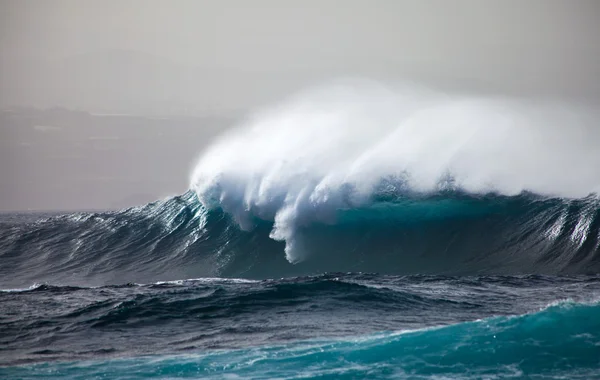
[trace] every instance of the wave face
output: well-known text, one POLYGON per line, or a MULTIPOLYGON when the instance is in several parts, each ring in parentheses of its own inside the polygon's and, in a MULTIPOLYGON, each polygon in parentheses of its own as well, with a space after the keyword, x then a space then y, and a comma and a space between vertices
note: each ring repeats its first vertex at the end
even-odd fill
POLYGON ((67 215, 26 221, 17 216, 4 216, 0 233, 0 284, 3 288, 24 287, 37 283, 84 285, 118 284, 203 277, 242 277, 255 279, 317 274, 327 272, 373 272, 385 274, 443 274, 447 275, 492 274, 569 274, 596 273, 600 268, 600 210, 596 199, 568 200, 540 198, 531 194, 511 197, 493 195, 477 196, 450 191, 433 195, 395 198, 380 201, 363 208, 338 210, 335 224, 312 223, 294 232, 310 253, 303 261, 293 264, 285 259, 285 243, 270 238, 275 223, 257 219, 251 231, 242 231, 230 215, 220 210, 208 210, 199 202, 193 192, 142 207, 115 212, 67 215))
POLYGON ((476 277, 392 276, 357 274, 333 274, 320 276, 257 281, 230 279, 205 279, 94 288, 40 285, 26 290, 0 292, 0 301, 7 311, 0 325, 0 378, 36 378, 220 378, 235 377, 258 379, 306 377, 311 378, 485 378, 493 376, 504 378, 597 378, 600 365, 600 279, 596 276, 560 277, 536 276, 480 276, 476 277))
MULTIPOLYGON (((600 138, 598 111, 557 104, 530 104, 500 99, 455 98, 415 89, 395 91, 369 82, 346 82, 301 95, 278 107, 261 113, 214 144, 201 158, 192 176, 192 185, 202 204, 211 209, 221 209, 230 215, 243 230, 250 230, 260 221, 272 222, 271 238, 284 242, 287 259, 295 264, 314 254, 303 234, 315 224, 339 224, 339 210, 373 210, 383 199, 402 204, 407 197, 443 197, 449 192, 465 193, 473 196, 489 194, 517 196, 525 192, 545 196, 580 199, 600 190, 600 152, 597 148, 600 138)), ((443 205, 428 207, 441 209, 443 205)))

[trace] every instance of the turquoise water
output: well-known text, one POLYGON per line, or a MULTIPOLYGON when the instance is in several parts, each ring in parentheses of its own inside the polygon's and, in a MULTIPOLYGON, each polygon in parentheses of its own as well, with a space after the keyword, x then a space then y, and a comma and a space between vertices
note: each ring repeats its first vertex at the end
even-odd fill
POLYGON ((181 355, 149 356, 123 359, 49 363, 26 366, 0 368, 0 376, 7 378, 36 379, 97 379, 110 378, 133 379, 158 378, 241 378, 262 379, 285 378, 469 378, 559 378, 580 379, 600 378, 600 307, 597 303, 585 304, 565 301, 531 314, 487 318, 481 320, 413 331, 382 333, 349 338, 326 340, 314 340, 235 350, 220 350, 181 355))

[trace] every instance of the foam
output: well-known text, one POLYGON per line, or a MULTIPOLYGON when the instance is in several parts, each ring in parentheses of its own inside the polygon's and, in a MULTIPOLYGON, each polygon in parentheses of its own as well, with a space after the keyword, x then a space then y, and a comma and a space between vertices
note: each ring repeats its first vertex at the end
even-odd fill
POLYGON ((600 190, 600 149, 600 132, 596 127, 599 112, 579 106, 555 103, 536 103, 496 98, 457 97, 406 87, 394 89, 368 81, 347 81, 305 92, 269 109, 258 112, 237 128, 224 135, 205 151, 192 174, 191 186, 208 209, 220 208, 231 215, 244 231, 252 229, 256 218, 275 222, 271 238, 286 241, 286 256, 291 263, 301 261, 303 257, 299 230, 312 223, 335 223, 337 209, 367 206, 384 181, 395 192, 432 193, 449 186, 471 193, 481 194, 492 192, 510 196, 527 191, 543 195, 580 199, 600 190))

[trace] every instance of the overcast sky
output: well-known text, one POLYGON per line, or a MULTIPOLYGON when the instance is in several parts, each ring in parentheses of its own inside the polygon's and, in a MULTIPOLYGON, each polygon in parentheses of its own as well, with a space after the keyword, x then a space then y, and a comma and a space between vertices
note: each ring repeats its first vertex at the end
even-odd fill
POLYGON ((172 0, 0 0, 0 49, 4 87, 1 104, 30 103, 41 106, 56 105, 97 109, 126 108, 161 110, 167 102, 191 106, 198 111, 244 109, 267 102, 302 86, 341 76, 360 76, 386 80, 414 80, 455 88, 491 90, 520 94, 596 97, 600 94, 600 3, 596 0, 459 0, 455 1, 347 0, 290 1, 268 0, 172 0), (127 92, 130 96, 113 105, 110 91, 90 91, 89 77, 101 77, 100 84, 109 82, 112 93, 127 92), (151 98, 148 93, 162 90, 168 95, 151 98), (59 88, 61 83, 70 83, 70 92, 59 88), (138 80, 122 73, 136 73, 143 78, 138 80), (142 84, 144 76, 150 83, 142 84))
POLYGON ((596 0, 362 0, 213 0, 0 0, 0 109, 11 106, 62 107, 98 113, 134 114, 140 116, 181 116, 212 117, 198 122, 160 122, 149 133, 145 122, 131 119, 101 120, 67 116, 39 114, 34 118, 2 116, 0 130, 0 210, 105 208, 145 202, 165 195, 184 191, 193 160, 216 132, 256 107, 268 105, 300 89, 342 77, 362 77, 386 82, 413 81, 446 91, 497 93, 535 98, 551 97, 600 104, 600 1, 596 0), (109 129, 113 122, 121 127, 109 129), (170 129, 166 140, 164 128, 170 129))

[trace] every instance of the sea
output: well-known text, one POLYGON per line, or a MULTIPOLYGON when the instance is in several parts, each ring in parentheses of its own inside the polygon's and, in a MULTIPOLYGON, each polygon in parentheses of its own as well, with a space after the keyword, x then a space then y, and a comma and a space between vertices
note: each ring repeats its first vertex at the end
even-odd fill
POLYGON ((472 100, 402 102, 379 88, 360 96, 344 87, 317 93, 250 118, 244 125, 225 134, 202 155, 191 176, 189 191, 140 206, 113 211, 56 213, 6 213, 0 215, 0 379, 464 379, 600 379, 600 207, 597 145, 572 123, 569 130, 552 129, 539 121, 539 111, 517 123, 523 112, 515 110, 507 128, 506 107, 472 100))

